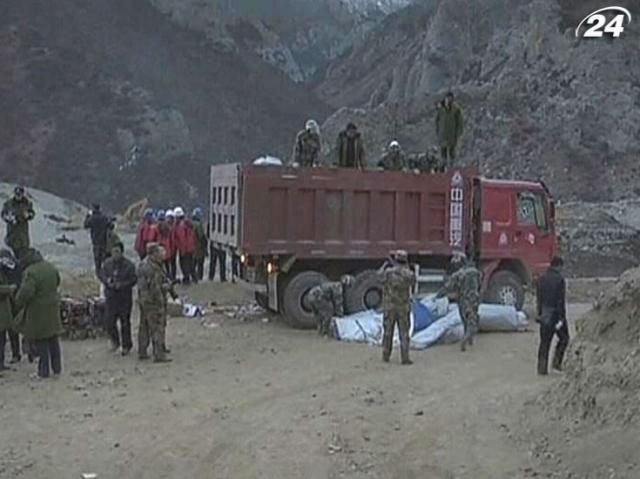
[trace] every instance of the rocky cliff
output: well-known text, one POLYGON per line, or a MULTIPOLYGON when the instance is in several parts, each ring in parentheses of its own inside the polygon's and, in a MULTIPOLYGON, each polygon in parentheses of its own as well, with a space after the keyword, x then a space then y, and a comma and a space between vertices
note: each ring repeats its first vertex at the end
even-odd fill
POLYGON ((601 5, 591 1, 557 0, 486 0, 471 3, 463 0, 429 0, 419 2, 388 17, 362 44, 333 64, 317 91, 322 98, 337 108, 347 105, 331 117, 324 126, 325 135, 331 137, 351 118, 362 123, 372 155, 378 155, 391 138, 397 137, 407 150, 423 150, 435 144, 434 128, 435 104, 449 88, 456 93, 466 115, 466 128, 461 147, 462 163, 479 165, 485 174, 499 177, 544 178, 558 197, 597 201, 627 198, 638 194, 640 143, 640 51, 638 22, 632 22, 620 38, 577 40, 573 32, 582 17, 601 5))
POLYGON ((113 0, 106 2, 83 0, 9 0, 0 4, 0 180, 20 181, 85 203, 100 201, 119 208, 147 195, 156 202, 181 202, 192 204, 207 199, 207 173, 210 163, 249 160, 265 153, 288 155, 293 135, 309 116, 324 117, 330 110, 303 86, 297 85, 279 71, 245 52, 228 51, 200 33, 178 26, 146 1, 113 0))

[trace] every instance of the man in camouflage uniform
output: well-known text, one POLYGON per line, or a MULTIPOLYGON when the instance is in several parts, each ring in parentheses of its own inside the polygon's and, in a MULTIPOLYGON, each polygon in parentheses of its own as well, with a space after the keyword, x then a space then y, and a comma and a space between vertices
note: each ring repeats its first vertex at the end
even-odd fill
POLYGON ((441 173, 445 171, 445 165, 438 153, 438 148, 436 147, 430 151, 408 155, 407 160, 408 168, 414 172, 423 173, 441 173))
POLYGON ((406 251, 399 250, 380 268, 379 273, 382 277, 383 283, 383 310, 384 314, 383 327, 383 361, 389 362, 392 350, 395 326, 398 325, 401 353, 401 361, 404 366, 413 364, 409 357, 410 337, 410 305, 412 290, 416 283, 416 278, 408 263, 408 255, 406 251))
POLYGON ((16 258, 20 261, 29 250, 30 246, 29 223, 35 217, 35 213, 32 202, 28 199, 22 186, 16 186, 14 190, 14 196, 5 202, 0 215, 7 225, 7 229, 5 241, 6 245, 11 248, 16 258))
POLYGON ((315 315, 319 334, 323 336, 329 336, 329 331, 330 323, 333 316, 340 317, 344 316, 344 300, 347 290, 354 283, 354 278, 349 275, 343 275, 339 281, 335 282, 325 282, 311 289, 309 293, 309 301, 315 315))
POLYGON ((446 167, 450 168, 454 166, 456 155, 456 148, 459 140, 463 132, 463 115, 461 109, 454 101, 454 93, 448 92, 443 100, 437 105, 436 126, 436 134, 441 151, 442 160, 446 167))
POLYGON ((378 164, 378 166, 388 171, 404 171, 407 167, 407 162, 406 157, 397 140, 391 141, 385 154, 378 164))
POLYGON ((152 345, 154 362, 171 362, 166 353, 165 336, 167 312, 167 294, 172 291, 171 283, 165 272, 164 265, 165 249, 157 243, 150 243, 147 247, 147 257, 143 260, 138 269, 138 299, 140 310, 140 322, 138 335, 139 349, 139 359, 149 359, 147 352, 150 341, 152 345))
POLYGON ((473 345, 474 336, 478 331, 479 316, 478 312, 480 303, 480 293, 482 281, 482 273, 470 262, 469 262, 464 254, 457 254, 452 258, 451 263, 453 272, 442 289, 438 292, 437 297, 439 298, 449 294, 456 294, 461 319, 464 327, 464 336, 461 346, 461 351, 466 351, 466 345, 473 345))
POLYGON ((300 131, 296 137, 293 150, 292 163, 296 164, 302 167, 313 167, 318 165, 318 161, 321 150, 321 143, 320 128, 318 124, 315 120, 308 120, 305 125, 305 129, 300 131))

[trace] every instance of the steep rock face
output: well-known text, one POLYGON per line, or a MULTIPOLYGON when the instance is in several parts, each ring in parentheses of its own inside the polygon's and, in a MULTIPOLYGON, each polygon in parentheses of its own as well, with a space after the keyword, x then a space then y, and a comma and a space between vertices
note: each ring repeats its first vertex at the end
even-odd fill
POLYGON ((146 1, 115 0, 108 2, 76 1, 13 0, 0 4, 0 169, 3 181, 21 181, 87 204, 97 200, 118 208, 146 196, 157 202, 201 203, 207 199, 207 173, 209 164, 230 161, 246 161, 265 153, 288 155, 293 134, 310 114, 323 118, 329 110, 304 88, 293 83, 274 68, 244 54, 222 50, 201 35, 178 27, 146 1))
POLYGON ((389 14, 411 3, 414 0, 233 0, 151 0, 154 5, 180 24, 203 33, 212 41, 225 48, 246 50, 256 53, 265 61, 276 66, 297 82, 303 82, 311 79, 325 68, 330 62, 347 51, 364 38, 368 32, 389 14))
POLYGON ((559 197, 598 201, 625 198, 638 193, 640 142, 640 47, 637 42, 638 24, 632 22, 619 39, 577 40, 573 32, 581 18, 594 9, 593 2, 542 0, 485 0, 471 3, 460 0, 431 0, 418 3, 389 16, 359 47, 332 65, 325 79, 318 87, 319 95, 335 107, 348 105, 358 110, 340 109, 324 126, 325 134, 332 134, 342 128, 347 120, 354 117, 364 123, 369 149, 376 154, 395 136, 410 150, 424 150, 435 144, 434 120, 436 103, 449 88, 455 90, 466 115, 466 127, 461 146, 461 162, 480 166, 485 174, 498 177, 544 178, 559 197))

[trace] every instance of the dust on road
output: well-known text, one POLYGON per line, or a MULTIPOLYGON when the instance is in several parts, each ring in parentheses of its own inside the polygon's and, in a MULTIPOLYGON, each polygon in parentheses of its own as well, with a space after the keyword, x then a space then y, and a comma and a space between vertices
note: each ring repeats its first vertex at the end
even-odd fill
MULTIPOLYGON (((163 366, 109 354, 107 341, 64 342, 65 371, 61 379, 36 383, 27 379, 31 368, 26 362, 0 380, 0 478, 81 478, 83 473, 97 473, 99 478, 283 479, 294 478, 458 478, 491 479, 527 477, 537 466, 531 463, 528 444, 520 441, 514 433, 523 404, 557 378, 537 378, 534 362, 537 334, 481 334, 473 351, 464 354, 454 345, 413 353, 414 366, 402 368, 396 355, 391 365, 380 362, 380 348, 319 339, 313 332, 295 331, 276 321, 239 321, 223 315, 201 321, 197 319, 173 319, 167 332, 174 362, 163 366)), ((242 300, 241 292, 228 286, 218 302, 242 300)), ((572 307, 574 315, 587 307, 572 307)))

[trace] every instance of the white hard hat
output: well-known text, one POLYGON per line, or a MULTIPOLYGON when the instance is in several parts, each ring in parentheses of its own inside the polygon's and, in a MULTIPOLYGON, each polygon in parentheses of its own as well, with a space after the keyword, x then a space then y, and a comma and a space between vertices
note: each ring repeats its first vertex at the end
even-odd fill
POLYGON ((394 140, 389 143, 389 148, 399 148, 400 146, 399 142, 396 140, 394 140))
POLYGON ((173 209, 167 209, 165 213, 165 216, 168 217, 175 217, 175 213, 173 209))
POLYGON ((174 211, 174 215, 177 217, 184 217, 185 215, 184 210, 180 207, 176 207, 174 211))
POLYGON ((306 122, 305 127, 307 129, 314 130, 318 128, 319 128, 319 126, 317 122, 315 120, 311 119, 306 122))

